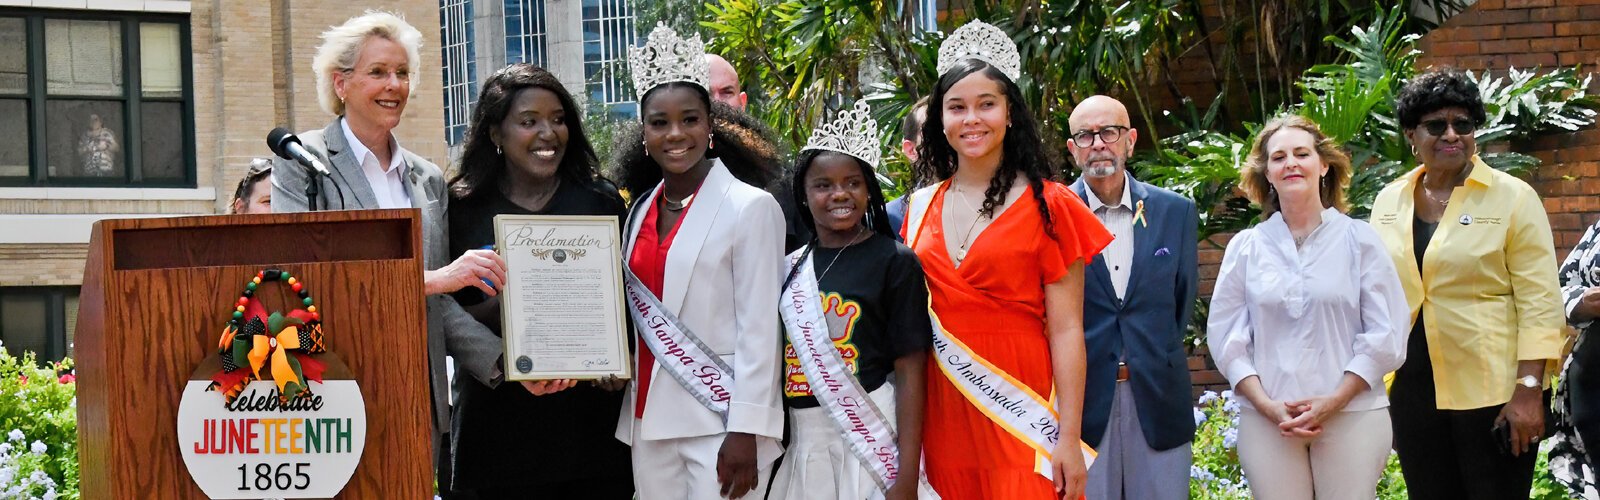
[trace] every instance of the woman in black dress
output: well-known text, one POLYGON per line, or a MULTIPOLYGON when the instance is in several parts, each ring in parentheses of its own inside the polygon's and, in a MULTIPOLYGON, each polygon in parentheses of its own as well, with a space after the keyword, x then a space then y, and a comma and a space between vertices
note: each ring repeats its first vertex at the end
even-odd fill
MULTIPOLYGON (((452 418, 454 476, 449 490, 463 498, 553 498, 630 499, 633 493, 629 449, 613 437, 621 396, 622 381, 503 384, 490 388, 472 377, 456 376, 458 396, 452 418)), ((499 214, 605 215, 618 217, 620 224, 626 208, 615 186, 596 173, 597 158, 579 122, 581 111, 567 90, 547 70, 526 64, 513 64, 501 70, 487 80, 475 107, 458 174, 451 182, 450 249, 453 256, 494 244, 493 218, 499 214)), ((502 334, 499 298, 471 289, 456 294, 456 301, 497 334, 502 334)))

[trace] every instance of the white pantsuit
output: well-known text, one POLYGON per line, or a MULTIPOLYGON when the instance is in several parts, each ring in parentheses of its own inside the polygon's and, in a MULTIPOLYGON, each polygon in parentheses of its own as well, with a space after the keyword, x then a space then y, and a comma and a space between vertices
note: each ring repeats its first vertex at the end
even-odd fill
MULTIPOLYGON (((756 435, 761 485, 744 498, 761 498, 773 463, 781 453, 783 410, 779 389, 781 341, 778 306, 783 268, 784 219, 778 204, 767 192, 739 181, 717 160, 687 209, 667 253, 661 303, 733 370, 734 379, 726 424, 718 414, 706 408, 658 364, 640 370, 652 370, 644 417, 634 418, 638 385, 630 382, 617 426, 617 438, 633 446, 634 478, 640 500, 719 499, 716 477, 716 455, 727 432, 738 432, 756 435)), ((638 199, 626 226, 624 256, 630 255, 647 210, 661 192, 660 186, 638 199)))

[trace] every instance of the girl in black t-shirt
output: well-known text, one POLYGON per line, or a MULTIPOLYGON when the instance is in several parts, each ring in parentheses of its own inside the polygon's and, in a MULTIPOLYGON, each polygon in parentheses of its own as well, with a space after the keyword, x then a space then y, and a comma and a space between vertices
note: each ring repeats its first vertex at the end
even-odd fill
MULTIPOLYGON (((869 160, 837 151, 839 142, 832 147, 813 147, 819 136, 813 134, 813 140, 800 154, 793 172, 792 190, 802 223, 815 231, 810 243, 791 257, 810 257, 825 324, 842 361, 890 425, 897 426, 899 455, 898 478, 881 491, 872 471, 859 460, 827 409, 819 406, 800 364, 805 360, 788 341, 784 350, 785 370, 782 382, 789 421, 790 443, 773 484, 770 500, 817 499, 916 498, 921 444, 926 354, 932 342, 927 291, 921 267, 913 251, 895 241, 884 207, 884 198, 869 160)), ((791 266, 789 280, 801 278, 798 267, 791 266)), ((876 137, 851 138, 862 145, 876 137)), ((860 152, 875 161, 877 156, 860 152)))

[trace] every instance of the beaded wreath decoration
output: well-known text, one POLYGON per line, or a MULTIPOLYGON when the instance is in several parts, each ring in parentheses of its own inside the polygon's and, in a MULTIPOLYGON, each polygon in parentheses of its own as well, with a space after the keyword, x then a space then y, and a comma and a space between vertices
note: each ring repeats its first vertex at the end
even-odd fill
POLYGON ((276 268, 268 268, 259 272, 246 284, 218 341, 218 351, 222 364, 222 371, 213 376, 207 390, 223 389, 226 402, 231 403, 249 382, 260 379, 262 368, 270 363, 269 374, 277 386, 281 403, 311 395, 307 380, 321 382, 325 365, 309 356, 326 352, 319 312, 305 285, 287 272, 276 268), (284 314, 274 311, 269 314, 256 296, 257 289, 263 284, 280 280, 298 295, 301 307, 284 314))

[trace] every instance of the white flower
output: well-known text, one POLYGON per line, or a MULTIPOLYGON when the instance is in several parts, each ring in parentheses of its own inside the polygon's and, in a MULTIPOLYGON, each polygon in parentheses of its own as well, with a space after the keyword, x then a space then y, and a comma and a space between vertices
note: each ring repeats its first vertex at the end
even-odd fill
POLYGON ((13 445, 9 443, 0 443, 0 456, 8 455, 13 449, 13 445))
POLYGON ((36 440, 31 444, 31 451, 35 454, 44 454, 47 450, 47 446, 40 441, 36 440))
POLYGON ((1205 422, 1207 418, 1206 414, 1198 408, 1193 409, 1195 425, 1198 426, 1205 422))
POLYGON ((1238 430, 1235 428, 1230 428, 1223 431, 1223 443, 1225 448, 1232 449, 1236 446, 1238 438, 1238 430))
POLYGON ((49 488, 43 496, 41 500, 56 500, 58 494, 53 488, 49 488))
POLYGON ((21 441, 26 438, 22 431, 18 429, 12 429, 8 434, 9 440, 14 441, 21 441))
POLYGON ((1202 394, 1198 400, 1198 405, 1206 405, 1210 403, 1219 399, 1219 394, 1213 391, 1207 390, 1202 394))

